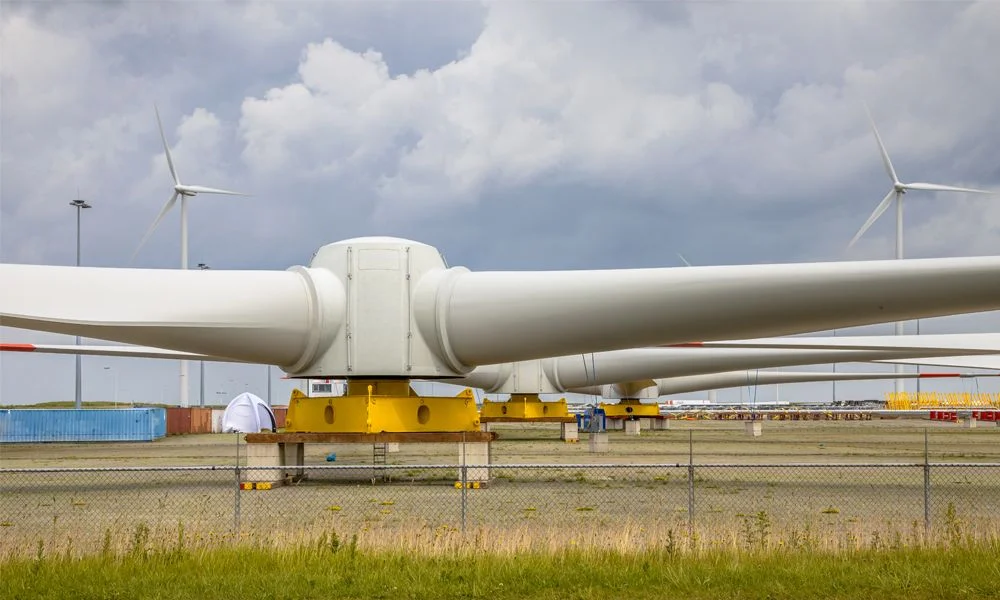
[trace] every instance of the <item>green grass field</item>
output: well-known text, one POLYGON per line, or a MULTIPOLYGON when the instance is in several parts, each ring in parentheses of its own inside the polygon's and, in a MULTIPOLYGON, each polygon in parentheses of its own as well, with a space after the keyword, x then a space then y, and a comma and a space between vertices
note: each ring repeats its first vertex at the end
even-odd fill
POLYGON ((939 548, 886 549, 837 552, 780 549, 689 553, 667 547, 636 552, 578 549, 513 554, 482 551, 469 546, 445 553, 427 554, 366 550, 346 541, 327 536, 311 544, 280 549, 244 546, 203 549, 187 549, 180 538, 174 545, 151 549, 139 534, 123 555, 107 552, 85 558, 50 557, 40 545, 37 557, 2 563, 0 597, 68 600, 74 598, 240 598, 387 598, 667 598, 908 598, 994 598, 1000 595, 1000 545, 996 541, 939 548))

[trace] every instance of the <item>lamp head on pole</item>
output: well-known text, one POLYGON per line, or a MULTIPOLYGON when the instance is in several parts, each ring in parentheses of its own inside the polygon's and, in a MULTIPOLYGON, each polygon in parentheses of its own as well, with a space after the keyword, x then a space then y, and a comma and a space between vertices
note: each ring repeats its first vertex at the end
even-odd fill
POLYGON ((197 267, 201 270, 207 270, 211 268, 206 264, 204 263, 198 263, 197 267))
POLYGON ((84 209, 93 207, 89 204, 85 200, 79 199, 74 199, 69 204, 75 207, 84 209))

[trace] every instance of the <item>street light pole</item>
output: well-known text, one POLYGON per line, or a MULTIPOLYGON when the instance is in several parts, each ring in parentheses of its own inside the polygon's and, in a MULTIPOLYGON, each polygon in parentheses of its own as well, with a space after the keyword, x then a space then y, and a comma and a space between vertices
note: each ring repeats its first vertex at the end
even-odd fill
MULTIPOLYGON (((919 377, 920 369, 919 363, 916 367, 916 372, 918 373, 918 377, 916 381, 916 385, 917 401, 919 405, 920 400, 921 386, 921 382, 919 377)), ((919 337, 920 333, 920 321, 918 318, 916 321, 916 333, 919 337)))
MULTIPOLYGON (((77 218, 76 227, 76 267, 81 266, 81 209, 91 208, 90 204, 83 200, 78 198, 71 201, 69 204, 76 208, 76 214, 77 218)), ((74 405, 76 409, 82 409, 82 357, 78 353, 75 358, 75 398, 74 405)), ((79 346, 81 342, 81 337, 76 335, 75 344, 79 346)))
MULTIPOLYGON (((832 379, 832 404, 835 405, 836 403, 836 379, 832 379)), ((836 369, 837 363, 833 361, 832 366, 832 372, 836 374, 836 369)), ((833 331, 833 337, 837 337, 837 331, 835 328, 833 331)))
POLYGON ((113 401, 115 408, 117 408, 118 400, 118 375, 117 371, 112 368, 108 366, 104 366, 104 370, 110 371, 113 377, 113 384, 114 388, 113 395, 113 401))
MULTIPOLYGON (((200 406, 205 407, 205 365, 204 360, 201 360, 199 368, 200 374, 200 406)), ((197 267, 201 270, 207 270, 211 268, 205 263, 198 263, 197 267)))

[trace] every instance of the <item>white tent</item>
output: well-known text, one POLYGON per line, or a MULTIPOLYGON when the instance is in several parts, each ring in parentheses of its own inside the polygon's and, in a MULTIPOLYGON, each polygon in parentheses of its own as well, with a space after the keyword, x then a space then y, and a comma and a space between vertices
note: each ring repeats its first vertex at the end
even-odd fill
POLYGON ((228 405, 222 417, 222 432, 227 433, 233 432, 250 433, 256 433, 262 431, 276 431, 276 422, 274 414, 270 407, 259 397, 253 394, 245 392, 235 397, 228 405))

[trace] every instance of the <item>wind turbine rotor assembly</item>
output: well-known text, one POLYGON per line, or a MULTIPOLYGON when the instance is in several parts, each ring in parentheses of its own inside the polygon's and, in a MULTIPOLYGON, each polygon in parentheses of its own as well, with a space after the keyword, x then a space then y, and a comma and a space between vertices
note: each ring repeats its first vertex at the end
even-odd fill
MULTIPOLYGON (((321 247, 308 267, 296 266, 284 271, 124 269, 0 264, 0 289, 16 289, 19 293, 0 295, 0 318, 6 326, 59 333, 276 366, 295 377, 348 379, 348 394, 341 406, 306 399, 289 409, 295 431, 358 431, 460 431, 479 430, 472 398, 448 398, 434 406, 412 393, 408 380, 463 378, 478 366, 666 344, 794 334, 895 320, 1000 309, 1000 257, 676 268, 534 272, 472 272, 462 267, 448 268, 435 247, 400 238, 370 237, 342 241, 321 247)), ((559 371, 555 378, 568 384, 571 370, 559 371)))

